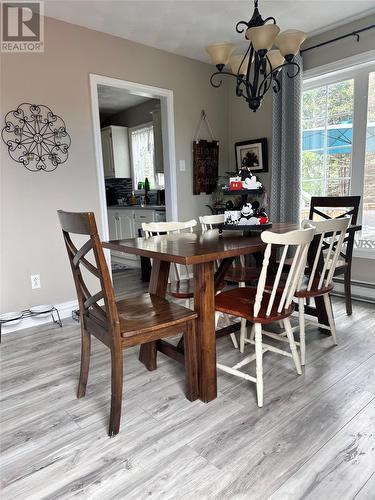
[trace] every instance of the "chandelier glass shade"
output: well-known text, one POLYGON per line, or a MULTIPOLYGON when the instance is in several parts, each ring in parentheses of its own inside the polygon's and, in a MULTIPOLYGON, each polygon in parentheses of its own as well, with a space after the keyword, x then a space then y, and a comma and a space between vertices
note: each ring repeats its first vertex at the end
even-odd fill
POLYGON ((236 47, 233 43, 228 42, 216 43, 205 48, 217 70, 212 74, 210 80, 211 85, 216 88, 222 85, 221 75, 228 75, 236 78, 236 95, 245 99, 251 110, 256 111, 260 106, 267 91, 272 87, 275 92, 279 91, 281 87, 280 73, 286 70, 288 78, 294 78, 300 72, 300 68, 294 57, 299 53, 300 47, 305 39, 305 33, 298 30, 287 30, 280 33, 280 29, 276 24, 275 18, 269 17, 263 20, 258 9, 258 0, 254 0, 254 11, 250 21, 239 21, 236 26, 237 33, 245 33, 245 37, 248 42, 248 46, 245 54, 233 54, 236 47))

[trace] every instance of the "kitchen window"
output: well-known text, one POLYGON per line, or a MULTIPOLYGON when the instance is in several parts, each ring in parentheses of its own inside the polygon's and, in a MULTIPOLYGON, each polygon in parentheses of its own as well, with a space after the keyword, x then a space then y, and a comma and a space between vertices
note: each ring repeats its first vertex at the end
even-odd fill
POLYGON ((155 162, 153 123, 149 123, 136 127, 130 128, 129 131, 132 170, 133 176, 133 185, 136 190, 139 182, 144 182, 147 176, 151 186, 154 186, 155 180, 155 162))
MULTIPOLYGON (((373 63, 361 68, 353 68, 324 76, 318 76, 304 82, 302 113, 302 218, 308 217, 311 196, 332 196, 361 195, 362 201, 359 222, 363 227, 361 233, 357 233, 356 238, 355 255, 367 257, 375 256, 375 67, 373 63)), ((333 210, 330 215, 335 216, 340 215, 333 210)))

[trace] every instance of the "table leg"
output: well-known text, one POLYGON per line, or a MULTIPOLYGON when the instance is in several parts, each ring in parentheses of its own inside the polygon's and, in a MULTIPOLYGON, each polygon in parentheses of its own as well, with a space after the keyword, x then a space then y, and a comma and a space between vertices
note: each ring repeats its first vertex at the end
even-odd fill
MULTIPOLYGON (((157 295, 164 298, 166 294, 166 289, 167 289, 170 266, 169 262, 158 260, 160 259, 153 259, 153 261, 149 286, 149 293, 157 295)), ((155 341, 140 345, 139 359, 146 367, 148 370, 152 371, 157 368, 157 345, 155 341)))
POLYGON ((199 387, 199 396, 202 401, 209 402, 217 397, 216 346, 215 321, 214 290, 214 269, 213 262, 208 262, 194 265, 194 278, 195 284, 194 297, 195 309, 198 314, 197 323, 198 353, 199 387))
POLYGON ((223 283, 225 276, 227 272, 232 265, 234 258, 235 257, 230 257, 222 260, 218 269, 215 274, 215 279, 214 283, 215 287, 215 291, 217 291, 222 283, 223 283))

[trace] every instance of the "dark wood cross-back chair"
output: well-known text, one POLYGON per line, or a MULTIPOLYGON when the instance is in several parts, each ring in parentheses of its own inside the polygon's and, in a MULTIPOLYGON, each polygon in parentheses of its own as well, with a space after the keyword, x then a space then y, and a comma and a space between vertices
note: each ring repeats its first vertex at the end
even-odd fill
POLYGON ((90 360, 90 339, 92 334, 111 350, 111 406, 109 426, 109 436, 119 433, 121 414, 123 383, 123 349, 183 333, 185 342, 186 397, 193 402, 198 396, 197 363, 195 321, 197 314, 193 311, 151 294, 138 294, 116 302, 113 287, 93 213, 70 213, 59 210, 58 213, 72 270, 79 303, 82 341, 81 366, 77 397, 85 396, 90 360), (82 266, 100 281, 100 291, 92 294, 86 284, 81 267, 82 266), (76 248, 69 233, 89 237, 80 249, 76 248), (92 251, 94 264, 88 260, 87 254, 92 251))
MULTIPOLYGON (((311 197, 309 220, 316 219, 316 216, 325 219, 333 218, 323 210, 326 208, 337 208, 346 210, 338 215, 340 218, 346 215, 351 215, 351 224, 357 224, 361 196, 340 196, 338 197, 311 197)), ((334 276, 344 274, 345 301, 346 305, 346 311, 348 315, 352 315, 351 281, 351 271, 355 232, 349 232, 344 239, 344 245, 340 254, 340 258, 337 263, 334 276)))

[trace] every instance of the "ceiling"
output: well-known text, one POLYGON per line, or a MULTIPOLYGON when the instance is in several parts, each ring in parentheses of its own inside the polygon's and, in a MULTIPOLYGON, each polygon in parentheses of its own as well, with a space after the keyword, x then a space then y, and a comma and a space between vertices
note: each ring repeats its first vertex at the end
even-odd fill
POLYGON ((99 109, 102 116, 110 116, 123 110, 130 108, 148 100, 149 98, 129 93, 129 91, 124 89, 103 85, 98 85, 98 93, 99 109))
MULTIPOLYGON (((249 20, 253 10, 253 2, 248 0, 147 0, 112 0, 92 1, 72 0, 68 1, 48 0, 45 4, 45 15, 107 33, 184 56, 208 62, 208 56, 203 48, 213 42, 228 41, 243 44, 243 36, 236 33, 234 27, 238 20, 249 20)), ((259 0, 259 9, 263 17, 274 16, 281 30, 297 27, 311 35, 364 16, 371 12, 375 12, 375 0, 259 0)))

